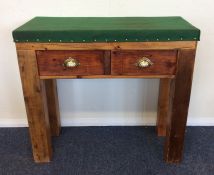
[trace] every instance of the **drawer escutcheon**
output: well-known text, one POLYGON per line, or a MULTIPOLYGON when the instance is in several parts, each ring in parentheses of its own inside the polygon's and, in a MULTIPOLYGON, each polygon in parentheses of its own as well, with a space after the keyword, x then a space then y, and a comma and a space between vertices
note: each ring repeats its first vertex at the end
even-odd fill
POLYGON ((145 68, 149 67, 154 64, 150 59, 146 57, 143 57, 139 59, 135 65, 140 68, 145 68))
POLYGON ((63 66, 67 67, 68 68, 73 68, 79 66, 80 64, 77 60, 71 57, 70 57, 64 61, 63 66))

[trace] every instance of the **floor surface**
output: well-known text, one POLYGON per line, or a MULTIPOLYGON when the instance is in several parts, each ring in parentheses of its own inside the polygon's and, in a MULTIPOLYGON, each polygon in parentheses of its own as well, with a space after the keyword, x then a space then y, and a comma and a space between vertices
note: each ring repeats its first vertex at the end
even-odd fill
POLYGON ((164 138, 157 137, 154 127, 137 126, 139 127, 70 127, 62 128, 61 136, 53 139, 54 155, 52 162, 44 164, 35 164, 32 158, 31 147, 27 128, 0 128, 0 175, 145 175, 214 175, 214 127, 188 127, 186 133, 184 156, 183 160, 181 164, 166 164, 163 160, 163 152, 164 138))

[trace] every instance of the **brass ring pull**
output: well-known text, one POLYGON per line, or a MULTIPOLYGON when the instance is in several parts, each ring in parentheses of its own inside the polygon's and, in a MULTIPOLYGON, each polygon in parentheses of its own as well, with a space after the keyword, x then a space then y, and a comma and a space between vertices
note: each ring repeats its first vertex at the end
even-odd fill
POLYGON ((141 58, 137 61, 136 66, 140 68, 145 68, 149 67, 154 64, 150 59, 146 57, 143 57, 141 58))
POLYGON ((63 65, 68 68, 73 68, 79 66, 80 64, 77 60, 71 57, 69 57, 69 58, 65 60, 63 65))

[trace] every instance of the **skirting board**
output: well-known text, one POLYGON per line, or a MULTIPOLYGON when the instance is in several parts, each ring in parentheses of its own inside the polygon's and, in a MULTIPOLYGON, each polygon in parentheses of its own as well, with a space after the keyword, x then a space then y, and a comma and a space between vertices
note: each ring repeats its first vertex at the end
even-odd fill
MULTIPOLYGON (((94 113, 72 114, 72 118, 71 116, 70 118, 71 114, 62 114, 61 121, 62 126, 137 126, 141 125, 148 126, 154 126, 156 123, 156 113, 152 112, 154 113, 140 113, 136 115, 136 113, 130 114, 132 113, 120 114, 114 113, 108 114, 110 113, 104 114, 94 113)), ((23 113, 23 117, 18 118, 9 118, 11 117, 0 118, 0 127, 27 127, 28 125, 26 115, 25 117, 23 113)), ((188 119, 187 125, 190 126, 214 126, 214 117, 197 117, 189 116, 188 119)))

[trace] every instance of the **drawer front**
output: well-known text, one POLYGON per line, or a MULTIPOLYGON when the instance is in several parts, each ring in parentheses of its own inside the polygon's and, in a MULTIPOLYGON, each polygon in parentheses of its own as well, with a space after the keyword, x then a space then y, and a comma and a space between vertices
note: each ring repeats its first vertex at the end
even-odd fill
POLYGON ((104 74, 104 52, 102 51, 60 51, 52 51, 54 50, 49 51, 45 50, 47 51, 36 51, 38 67, 40 76, 63 76, 82 75, 100 75, 104 74))
POLYGON ((174 75, 176 70, 176 65, 177 51, 175 50, 150 50, 146 51, 113 51, 112 54, 111 70, 113 75, 174 75))

